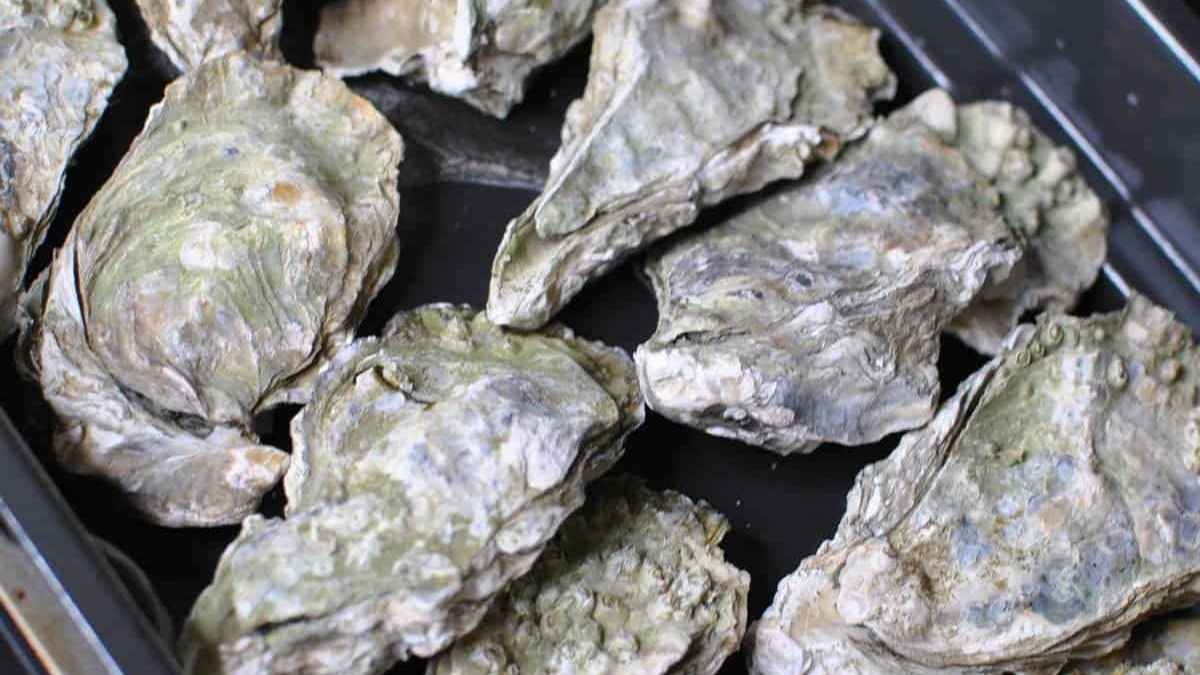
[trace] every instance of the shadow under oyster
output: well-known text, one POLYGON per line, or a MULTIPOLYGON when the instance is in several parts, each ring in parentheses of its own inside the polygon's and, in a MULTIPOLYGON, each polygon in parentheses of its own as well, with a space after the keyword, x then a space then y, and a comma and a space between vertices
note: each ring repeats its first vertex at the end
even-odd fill
POLYGON ((77 148, 89 137, 107 106, 109 96, 127 68, 127 60, 116 34, 116 19, 104 0, 0 0, 0 343, 6 340, 17 328, 17 300, 31 260, 53 218, 63 186, 67 164, 77 148))
POLYGON ((170 85, 116 171, 83 211, 28 304, 38 321, 27 341, 31 366, 59 420, 54 452, 69 471, 100 476, 121 488, 144 517, 171 527, 235 523, 255 509, 262 494, 276 484, 289 462, 285 452, 260 444, 250 429, 253 416, 279 403, 305 401, 310 381, 327 361, 327 351, 350 338, 370 299, 391 275, 399 249, 394 231, 399 205, 395 182, 403 151, 401 140, 383 117, 336 79, 236 53, 203 65, 170 85))
POLYGON ((597 12, 589 78, 585 93, 568 109, 561 148, 552 160, 545 190, 527 210, 509 224, 493 264, 487 309, 492 322, 528 330, 543 325, 589 282, 653 242, 693 223, 701 210, 735 195, 752 192, 775 180, 798 177, 817 157, 833 155, 841 141, 861 135, 869 124, 873 101, 891 96, 896 81, 877 51, 879 32, 821 4, 804 10, 793 0, 613 0, 597 12))
POLYGON ((286 479, 287 519, 247 518, 240 535, 221 558, 214 582, 198 599, 181 641, 182 660, 188 673, 323 673, 353 675, 381 673, 410 655, 431 656, 474 628, 505 584, 527 572, 564 520, 583 503, 584 485, 609 469, 622 454, 624 437, 643 421, 644 410, 630 358, 621 350, 579 339, 558 326, 539 334, 512 334, 489 324, 483 314, 465 307, 431 305, 395 316, 380 338, 364 338, 344 348, 322 378, 313 399, 293 422, 294 458, 286 479))
POLYGON ((506 0, 502 2, 481 2, 470 0, 340 0, 322 8, 319 29, 314 42, 316 63, 328 72, 343 77, 379 70, 414 82, 427 83, 432 90, 461 99, 485 113, 502 118, 523 100, 528 79, 540 67, 560 58, 587 37, 600 0, 506 0))
POLYGON ((1019 245, 998 212, 999 196, 971 167, 963 151, 958 108, 945 92, 933 90, 874 126, 865 138, 812 176, 772 194, 723 223, 670 244, 650 256, 645 269, 659 302, 659 328, 636 352, 640 381, 651 408, 675 421, 785 454, 811 451, 824 441, 857 446, 923 425, 934 415, 940 391, 937 364, 940 332, 977 297, 990 278, 1006 276, 1020 255, 1019 245))
POLYGON ((727 562, 718 545, 729 527, 727 520, 704 502, 697 503, 678 493, 650 491, 637 479, 622 477, 601 480, 589 489, 588 502, 567 521, 530 572, 513 583, 494 604, 478 628, 435 659, 428 667, 427 675, 532 675, 540 673, 626 673, 632 675, 713 675, 739 646, 745 630, 750 576, 727 562))
POLYGON ((847 512, 835 536, 781 583, 772 605, 751 631, 751 671, 757 675, 844 673, 1057 673, 1069 660, 1095 658, 1121 646, 1139 621, 1154 614, 1195 604, 1200 597, 1200 418, 1197 407, 1200 356, 1186 329, 1167 312, 1135 294, 1124 311, 1083 319, 1048 315, 1011 333, 1001 354, 963 384, 925 429, 907 434, 890 458, 864 469, 849 496, 847 512))

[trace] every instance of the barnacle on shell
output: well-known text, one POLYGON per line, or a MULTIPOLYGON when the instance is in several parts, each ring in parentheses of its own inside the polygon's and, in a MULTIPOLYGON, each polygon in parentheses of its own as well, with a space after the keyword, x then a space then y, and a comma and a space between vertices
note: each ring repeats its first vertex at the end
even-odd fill
POLYGON ((1010 276, 995 279, 950 327, 951 332, 982 353, 995 354, 1007 334, 1028 311, 1067 311, 1075 305, 1081 293, 1094 283, 1107 254, 1108 214, 1101 201, 1077 172, 1075 156, 1069 149, 1057 146, 1031 123, 1028 113, 1006 102, 988 101, 962 106, 959 115, 963 152, 972 166, 1000 192, 1004 216, 1026 251, 1010 276))

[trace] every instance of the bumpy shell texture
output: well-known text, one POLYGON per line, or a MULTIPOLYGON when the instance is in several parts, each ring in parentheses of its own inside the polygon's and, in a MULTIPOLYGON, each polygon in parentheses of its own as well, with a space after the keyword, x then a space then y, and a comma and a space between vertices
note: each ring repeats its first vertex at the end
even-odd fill
POLYGON ((1135 295, 1125 311, 1083 319, 1044 315, 1035 326, 1021 326, 1009 337, 1002 354, 965 382, 925 429, 907 434, 890 458, 863 470, 848 498, 848 510, 835 536, 781 583, 772 605, 753 629, 752 672, 761 675, 848 673, 1056 673, 1070 659, 1097 657, 1123 644, 1135 624, 1148 615, 1195 604, 1200 595, 1200 416, 1196 399, 1200 376, 1200 356, 1187 330, 1166 311, 1135 295))
POLYGON ((809 179, 781 190, 724 223, 683 240, 650 257, 645 268, 659 302, 659 329, 636 353, 639 375, 649 406, 673 420, 785 454, 810 451, 824 441, 856 446, 925 424, 934 415, 940 390, 937 368, 940 331, 975 298, 991 277, 1005 277, 1020 255, 1020 249, 997 209, 999 197, 962 157, 955 104, 946 93, 934 89, 872 129, 867 138, 809 179))
POLYGON ((186 72, 206 61, 239 51, 243 51, 261 58, 282 60, 278 45, 282 22, 281 0, 137 0, 137 5, 150 30, 152 40, 180 71, 186 72))
POLYGON ((564 673, 648 675, 680 674, 713 675, 738 647, 745 630, 749 575, 726 562, 718 545, 729 527, 726 519, 702 501, 699 505, 679 493, 648 491, 638 479, 622 478, 602 480, 589 490, 588 503, 568 520, 529 574, 513 583, 494 605, 478 628, 430 664, 428 675, 466 675, 564 673))
POLYGON ((589 282, 647 245, 694 222, 701 208, 738 194, 752 192, 775 180, 799 176, 814 158, 834 153, 841 139, 859 137, 869 123, 873 101, 892 95, 896 82, 877 51, 878 31, 824 6, 801 10, 797 0, 613 0, 597 13, 589 79, 584 95, 569 107, 562 146, 552 161, 546 189, 527 211, 509 224, 493 266, 487 314, 495 323, 529 329, 544 324, 589 282))
POLYGON ((1200 617, 1194 609, 1187 613, 1155 619, 1135 629, 1132 640, 1123 648, 1105 657, 1096 660, 1070 664, 1063 672, 1064 675, 1200 675, 1200 617))
POLYGON ((539 67, 556 60, 587 37, 600 0, 340 0, 323 9, 313 49, 318 65, 341 77, 379 70, 429 85, 434 91, 460 98, 491 116, 504 117, 523 99, 528 78, 539 67))
POLYGON ((171 526, 235 523, 254 510, 262 493, 271 488, 287 468, 287 454, 260 444, 249 429, 253 415, 278 402, 306 399, 306 381, 325 364, 327 350, 348 339, 374 292, 391 276, 398 250, 394 229, 399 207, 395 181, 403 145, 386 120, 337 80, 238 54, 209 62, 172 84, 118 168, 81 214, 43 281, 43 297, 30 303, 41 317, 30 343, 30 361, 60 422, 55 444, 60 462, 71 471, 99 475, 123 489, 146 518, 171 526))
POLYGON ((379 339, 365 338, 344 349, 323 377, 313 400, 293 422, 294 459, 285 482, 288 500, 286 521, 248 517, 238 538, 224 554, 212 585, 200 596, 185 630, 180 652, 189 673, 323 673, 355 675, 380 673, 411 654, 429 657, 472 629, 507 582, 527 572, 566 517, 583 503, 583 486, 607 470, 621 455, 624 437, 642 422, 644 411, 631 359, 620 350, 576 339, 564 328, 530 336, 506 333, 469 308, 433 305, 397 316, 379 339))
POLYGON ((128 67, 124 51, 117 40, 115 17, 103 0, 0 0, 0 343, 15 331, 17 298, 30 261, 54 215, 63 186, 66 164, 78 146, 90 135, 106 107, 109 95, 128 67))
POLYGON ((951 325, 951 332, 985 355, 997 353, 1005 337, 1026 312, 1041 310, 1066 311, 1075 305, 1081 293, 1093 284, 1107 255, 1108 214, 1101 201, 1076 172, 1076 159, 1070 150, 1058 146, 1033 126, 1027 113, 1007 103, 990 101, 963 106, 959 116, 963 150, 973 167, 996 187, 1002 195, 1005 217, 1027 251, 1011 276, 989 285, 972 306, 951 325))

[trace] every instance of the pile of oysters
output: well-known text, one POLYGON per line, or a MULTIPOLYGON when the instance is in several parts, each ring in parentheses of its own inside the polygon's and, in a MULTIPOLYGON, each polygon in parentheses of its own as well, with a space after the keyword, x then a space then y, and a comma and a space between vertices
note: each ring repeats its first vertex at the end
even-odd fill
POLYGON ((106 0, 0 0, 0 341, 16 335, 17 361, 56 415, 52 454, 64 469, 112 484, 140 517, 169 528, 241 524, 179 636, 177 658, 188 675, 380 674, 413 657, 427 658, 429 675, 714 674, 738 651, 754 674, 1200 673, 1200 634, 1195 616, 1171 614, 1200 602, 1200 353, 1180 321, 1134 292, 1123 311, 1083 318, 1068 315, 1106 259, 1107 212, 1064 149, 1005 101, 959 101, 936 89, 878 116, 898 85, 878 49, 880 32, 837 8, 799 0, 341 0, 323 5, 313 46, 318 71, 282 62, 280 0, 135 0, 153 43, 177 75, 110 177, 90 200, 43 271, 31 264, 53 218, 71 157, 96 126, 128 62, 106 0), (494 258, 486 307, 435 303, 398 312, 376 336, 356 334, 371 302, 397 270, 405 155, 447 121, 385 93, 364 99, 338 78, 376 71, 475 107, 499 130, 537 72, 591 38, 590 70, 584 94, 570 106, 548 171, 501 147, 443 159, 439 175, 536 184, 541 194, 509 224, 494 258), (904 434, 891 456, 861 470, 835 535, 782 580, 765 615, 748 618, 750 575, 728 562, 720 546, 730 523, 708 503, 609 473, 648 408, 673 422, 785 456, 904 434), (635 257, 658 301, 658 327, 634 353, 580 337, 553 319, 588 284, 635 257), (945 332, 992 359, 950 395, 939 388, 938 354, 945 332), (253 432, 256 416, 293 404, 290 448, 273 447, 253 432), (261 498, 281 484, 287 505, 281 517, 260 516, 261 498), (740 196, 722 221, 696 226, 704 210, 740 196), (378 109, 403 107, 401 126, 378 109))

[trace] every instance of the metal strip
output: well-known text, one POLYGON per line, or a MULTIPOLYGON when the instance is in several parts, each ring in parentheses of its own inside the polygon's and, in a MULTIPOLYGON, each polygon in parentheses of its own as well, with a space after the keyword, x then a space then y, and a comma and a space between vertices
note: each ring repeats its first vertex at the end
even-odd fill
MULTIPOLYGON (((96 550, 85 531, 41 466, 18 435, 4 411, 0 411, 0 474, 5 478, 0 484, 0 519, 33 563, 70 622, 64 629, 78 631, 83 642, 91 647, 97 662, 111 675, 178 675, 179 670, 165 645, 150 625, 105 559, 96 550)), ((43 664, 53 672, 51 664, 43 664)))
MULTIPOLYGON (((1173 243, 1164 235, 1161 227, 1135 202, 1132 192, 1104 156, 1071 118, 1046 91, 1038 80, 1024 68, 1011 63, 970 11, 961 4, 960 0, 943 0, 951 10, 998 62, 1005 63, 1038 102, 1054 119, 1059 126, 1126 203, 1134 220, 1178 272, 1188 283, 1196 293, 1200 295, 1200 273, 1193 269, 1173 243)), ((1124 288, 1124 293, 1128 295, 1128 284, 1124 288)), ((1149 10, 1142 6, 1150 17, 1149 10)), ((1138 0, 1127 0, 1132 4, 1138 0)))

